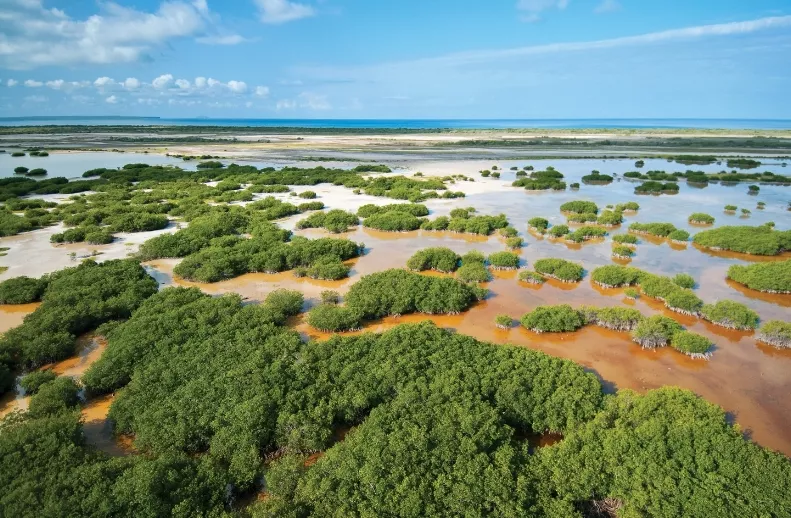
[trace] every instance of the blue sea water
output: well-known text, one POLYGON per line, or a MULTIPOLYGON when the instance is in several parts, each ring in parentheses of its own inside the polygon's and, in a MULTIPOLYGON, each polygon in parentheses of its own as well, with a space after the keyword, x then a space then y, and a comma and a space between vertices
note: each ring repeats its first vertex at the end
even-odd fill
POLYGON ((226 126, 314 128, 351 128, 402 129, 486 129, 531 128, 581 129, 611 128, 628 129, 653 128, 680 129, 684 128, 705 129, 791 129, 791 120, 771 119, 566 119, 256 119, 126 117, 20 117, 0 118, 0 126, 45 125, 121 125, 226 126))

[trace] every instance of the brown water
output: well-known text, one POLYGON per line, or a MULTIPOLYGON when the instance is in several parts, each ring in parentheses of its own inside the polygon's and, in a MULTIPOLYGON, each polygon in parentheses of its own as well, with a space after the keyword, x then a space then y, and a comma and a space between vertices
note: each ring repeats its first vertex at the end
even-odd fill
MULTIPOLYGON (((517 271, 493 272, 490 297, 459 316, 406 315, 369 323, 364 330, 379 332, 405 322, 418 322, 429 318, 441 326, 491 342, 521 345, 575 361, 596 372, 608 390, 623 388, 646 390, 672 384, 687 388, 722 406, 759 444, 791 454, 791 403, 786 396, 791 390, 791 351, 782 351, 756 343, 753 332, 734 331, 667 310, 662 303, 643 297, 634 302, 625 298, 621 289, 600 289, 587 278, 573 285, 550 280, 540 287, 517 281, 517 271), (653 351, 643 350, 631 341, 628 334, 590 326, 575 333, 536 334, 518 327, 503 331, 493 325, 496 314, 508 314, 515 319, 540 304, 560 304, 609 306, 629 304, 647 315, 660 313, 672 317, 686 327, 711 339, 715 345, 711 361, 695 360, 669 348, 653 351)), ((773 219, 780 230, 790 227, 791 214, 784 209, 791 187, 762 186, 759 196, 748 196, 746 185, 732 186, 711 185, 703 189, 682 184, 678 196, 634 196, 634 183, 623 181, 606 186, 583 186, 578 192, 534 193, 511 188, 507 163, 499 162, 506 170, 496 191, 473 194, 452 203, 436 200, 427 201, 433 217, 449 213, 450 208, 474 206, 480 214, 505 213, 527 243, 521 254, 523 267, 531 268, 534 260, 545 257, 560 257, 581 263, 589 271, 600 265, 613 264, 610 239, 574 245, 527 232, 526 220, 535 216, 547 217, 553 225, 566 222, 557 207, 570 199, 594 200, 600 207, 634 200, 641 204, 641 211, 626 215, 625 223, 610 233, 623 233, 631 222, 667 221, 694 234, 698 230, 686 222, 692 212, 707 212, 718 218, 714 227, 725 224, 760 224, 773 219), (758 199, 767 202, 767 210, 754 212, 747 220, 721 213, 726 203, 753 209, 758 199)), ((505 249, 504 240, 498 236, 484 237, 425 231, 387 233, 360 227, 341 236, 365 243, 368 252, 354 263, 350 279, 330 283, 296 278, 289 272, 274 275, 252 274, 210 285, 187 283, 172 277, 172 268, 178 261, 160 261, 148 264, 159 272, 163 282, 198 286, 209 293, 237 292, 250 299, 261 301, 269 291, 282 287, 304 291, 310 305, 317 303, 320 290, 331 289, 344 293, 360 276, 393 267, 403 267, 413 252, 426 247, 445 246, 461 254, 474 249, 487 254, 505 249)), ((791 295, 764 295, 724 279, 729 265, 785 259, 789 256, 767 257, 699 250, 696 246, 672 244, 663 239, 641 236, 630 265, 658 274, 690 273, 699 283, 696 292, 706 303, 726 298, 742 302, 757 311, 762 319, 788 319, 791 295)), ((443 174, 459 173, 472 174, 484 165, 462 162, 440 164, 443 174)), ((603 172, 611 172, 602 161, 577 161, 573 165, 582 175, 595 168, 603 172)), ((306 338, 327 339, 298 318, 295 326, 306 338)), ((307 237, 327 236, 326 232, 314 229, 296 232, 307 237)), ((624 170, 632 170, 631 161, 609 161, 624 170)), ((659 167, 670 171, 687 169, 660 161, 659 167)), ((570 161, 554 163, 568 177, 570 161)), ((411 168, 437 173, 428 162, 411 168)))
MULTIPOLYGON (((551 280, 540 286, 519 282, 515 271, 494 272, 490 297, 459 316, 410 315, 368 323, 366 330, 381 331, 401 323, 431 319, 439 325, 487 341, 524 346, 578 362, 596 373, 609 391, 624 388, 645 390, 673 384, 692 390, 724 408, 760 444, 791 455, 791 353, 757 343, 752 332, 733 331, 667 310, 661 303, 644 297, 634 301, 627 300, 620 289, 602 289, 592 284, 587 276, 581 283, 569 284, 551 280), (669 348, 647 352, 631 342, 628 334, 589 326, 575 333, 536 334, 518 327, 503 331, 493 325, 496 314, 508 314, 515 319, 540 304, 558 304, 612 306, 627 304, 648 315, 660 313, 672 317, 690 329, 710 338, 716 344, 710 361, 692 359, 669 348)), ((468 198, 456 200, 431 200, 426 202, 434 217, 448 213, 452 208, 474 206, 480 214, 505 213, 527 243, 521 253, 522 267, 531 268, 536 258, 557 257, 579 262, 589 271, 600 265, 613 264, 610 239, 574 245, 527 232, 526 221, 533 216, 547 217, 552 225, 566 222, 558 208, 561 203, 578 198, 597 202, 600 207, 635 200, 642 206, 638 214, 625 214, 625 223, 610 233, 623 233, 631 222, 669 222, 694 234, 702 229, 686 223, 692 212, 706 212, 718 219, 711 228, 723 225, 756 225, 771 221, 784 230, 791 226, 791 213, 785 210, 791 187, 762 186, 758 196, 748 196, 746 184, 727 186, 713 184, 701 189, 681 183, 679 195, 643 196, 633 195, 634 183, 622 181, 605 186, 584 186, 578 191, 534 193, 510 187, 514 174, 508 167, 529 162, 489 161, 485 162, 456 161, 411 163, 408 173, 420 170, 427 174, 466 174, 476 178, 475 184, 460 182, 450 188, 467 190, 468 198), (501 180, 483 179, 475 172, 495 164, 505 169, 501 180), (749 219, 722 213, 725 203, 754 210, 749 219), (757 200, 767 203, 764 211, 755 210, 757 200)), ((446 246, 461 254, 474 249, 487 254, 505 249, 504 240, 497 236, 486 237, 424 231, 389 233, 359 227, 341 236, 365 243, 368 252, 352 263, 351 278, 338 281, 319 281, 295 277, 289 272, 277 274, 249 274, 215 284, 190 283, 173 277, 172 270, 178 260, 160 260, 146 265, 160 283, 196 286, 211 294, 236 292, 251 300, 260 300, 277 287, 303 291, 309 306, 317 303, 321 290, 332 289, 343 293, 363 275, 393 267, 403 267, 414 252, 425 247, 446 246)), ((728 298, 748 305, 764 319, 790 320, 791 295, 763 294, 724 279, 729 265, 784 259, 788 257, 765 257, 701 250, 693 245, 670 244, 666 240, 642 236, 630 265, 658 274, 690 273, 699 283, 695 291, 706 303, 728 298)), ((538 170, 553 163, 572 183, 595 168, 605 173, 633 170, 633 160, 530 161, 538 170)), ((688 167, 657 160, 647 161, 644 170, 684 171, 688 167)), ((297 317, 293 325, 308 338, 325 339, 327 335, 313 330, 297 317)), ((329 235, 323 230, 304 230, 296 233, 310 238, 329 235)), ((0 309, 0 326, 12 327, 11 314, 0 309)), ((722 166, 692 167, 717 172, 722 166)), ((762 167, 780 173, 782 168, 762 167)), ((331 204, 329 208, 354 208, 331 204)), ((96 402, 98 416, 103 403, 96 402)))

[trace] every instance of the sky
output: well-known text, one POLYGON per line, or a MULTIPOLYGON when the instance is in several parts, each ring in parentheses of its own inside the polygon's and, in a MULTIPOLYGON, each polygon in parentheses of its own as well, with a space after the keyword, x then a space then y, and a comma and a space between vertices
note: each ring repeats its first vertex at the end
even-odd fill
POLYGON ((0 0, 0 117, 78 115, 238 118, 406 119, 733 118, 791 119, 791 0, 245 0, 0 0))

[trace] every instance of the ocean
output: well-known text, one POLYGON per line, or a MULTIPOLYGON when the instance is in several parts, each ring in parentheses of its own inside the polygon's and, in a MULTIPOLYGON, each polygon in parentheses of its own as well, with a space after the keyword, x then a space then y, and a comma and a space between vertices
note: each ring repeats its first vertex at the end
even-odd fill
POLYGON ((494 129, 517 128, 595 129, 600 128, 634 129, 649 128, 686 129, 791 129, 791 120, 771 119, 589 119, 248 119, 226 118, 171 118, 149 117, 16 117, 0 118, 0 126, 57 125, 161 125, 184 126, 233 126, 311 128, 360 128, 425 130, 434 129, 494 129))

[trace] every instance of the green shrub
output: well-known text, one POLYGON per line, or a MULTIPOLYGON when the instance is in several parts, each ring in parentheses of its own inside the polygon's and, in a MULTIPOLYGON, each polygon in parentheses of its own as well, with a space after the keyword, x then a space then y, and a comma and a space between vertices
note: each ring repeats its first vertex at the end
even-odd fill
POLYGON ((791 250, 791 230, 785 231, 778 231, 768 226, 763 225, 759 226, 726 226, 700 232, 694 236, 693 242, 702 247, 717 250, 724 250, 759 255, 778 255, 786 250, 791 250))
POLYGON ((724 210, 727 212, 735 212, 738 208, 737 206, 733 205, 725 205, 724 210))
POLYGON ((490 266, 495 269, 502 270, 517 269, 519 265, 519 256, 511 252, 494 252, 487 259, 490 266))
POLYGON ((407 268, 414 271, 433 270, 447 273, 456 271, 461 258, 453 251, 444 247, 436 247, 434 248, 428 248, 420 250, 413 255, 407 262, 407 268))
POLYGON ((540 333, 545 332, 571 332, 583 327, 585 323, 582 314, 568 305, 545 306, 538 306, 532 311, 523 315, 520 321, 523 327, 532 331, 540 333))
POLYGON ((667 193, 674 194, 678 192, 679 190, 678 184, 672 182, 664 183, 656 181, 646 181, 634 188, 635 194, 660 194, 667 193))
POLYGON ((0 304, 25 304, 39 301, 47 288, 47 281, 45 278, 41 279, 36 279, 24 276, 20 276, 0 282, 0 304))
POLYGON ((220 169, 225 166, 219 161, 205 161, 196 165, 196 169, 220 169))
POLYGON ((408 213, 402 212, 394 212, 377 213, 368 217, 363 220, 363 226, 383 231, 400 232, 416 230, 421 227, 422 220, 408 213))
POLYGON ((513 250, 522 248, 524 244, 523 238, 519 237, 511 237, 506 239, 506 245, 508 248, 513 250))
POLYGON ((757 340, 779 348, 791 348, 791 323, 785 322, 778 320, 771 320, 764 323, 761 327, 757 336, 757 340))
POLYGON ((582 176, 581 180, 585 183, 602 184, 610 183, 613 181, 613 177, 609 175, 602 174, 598 171, 594 170, 591 174, 582 176))
POLYGON ((630 231, 638 233, 651 235, 659 237, 667 237, 677 229, 672 223, 632 223, 629 227, 630 231))
POLYGON ((758 314, 743 304, 729 300, 720 300, 713 304, 706 304, 701 308, 700 313, 703 318, 717 325, 732 329, 749 330, 757 328, 759 320, 758 314))
POLYGON ((607 235, 607 230, 601 227, 587 226, 578 229, 566 236, 567 240, 577 243, 579 243, 593 239, 602 238, 607 235))
POLYGON ((612 240, 616 243, 621 244, 637 244, 638 240, 636 236, 629 234, 618 234, 612 236, 612 240))
POLYGON ((635 253, 633 249, 627 246, 619 246, 613 246, 612 253, 613 257, 625 259, 631 258, 635 253))
POLYGON ((665 305, 670 309, 677 312, 690 315, 697 315, 702 307, 704 302, 692 292, 692 291, 680 288, 664 297, 665 305))
POLYGON ((20 157, 25 156, 25 153, 23 152, 12 152, 11 155, 11 157, 20 157))
POLYGON ((624 203, 615 205, 615 212, 637 212, 640 208, 639 203, 631 201, 624 203))
POLYGON ((491 274, 483 262, 463 262, 462 266, 457 269, 457 278, 463 282, 472 283, 488 282, 491 278, 491 274))
POLYGON ((688 274, 683 273, 679 273, 674 276, 672 280, 678 286, 682 288, 691 289, 695 287, 696 283, 693 277, 688 274))
POLYGON ((694 358, 708 358, 710 354, 706 352, 711 348, 711 341, 707 338, 699 334, 690 331, 682 330, 673 334, 670 343, 671 347, 685 354, 694 358))
POLYGON ((38 391, 30 399, 28 410, 31 416, 38 418, 60 414, 74 409, 79 403, 79 395, 80 386, 70 377, 57 377, 55 380, 45 383, 39 387, 38 391))
POLYGON ((564 282, 578 282, 584 277, 584 271, 583 267, 576 263, 562 259, 554 258, 537 259, 534 263, 534 268, 539 274, 557 279, 564 282))
POLYGON ((25 173, 28 176, 43 176, 47 174, 47 170, 43 168, 34 168, 25 173))
POLYGON ((567 225, 554 225, 549 231, 550 236, 558 238, 568 235, 571 231, 567 225))
POLYGON ((338 304, 340 301, 340 295, 337 291, 331 290, 323 290, 320 295, 321 302, 324 304, 338 304))
POLYGON ((340 258, 334 255, 327 255, 316 259, 309 265, 295 268, 294 273, 298 276, 306 276, 313 279, 322 280, 339 280, 347 277, 351 268, 342 262, 340 258))
POLYGON ((633 288, 626 288, 624 291, 625 296, 630 299, 634 300, 638 298, 639 298, 639 291, 633 288))
POLYGON ((675 333, 683 329, 675 320, 659 315, 654 315, 640 321, 637 325, 632 333, 632 339, 643 347, 652 349, 667 345, 675 333))
POLYGON ((18 166, 14 168, 14 173, 19 174, 25 174, 30 170, 26 167, 22 166, 18 166))
POLYGON ((447 230, 453 232, 478 234, 479 235, 491 235, 495 230, 507 228, 508 224, 507 218, 502 214, 495 216, 476 216, 451 218, 448 223, 447 230))
POLYGON ((353 308, 345 307, 334 304, 325 304, 323 303, 310 310, 307 315, 307 321, 310 326, 321 331, 328 332, 338 332, 359 329, 361 326, 361 316, 360 312, 353 308))
POLYGON ((597 214, 599 210, 597 205, 594 202, 578 200, 563 203, 560 207, 560 211, 564 212, 582 214, 586 213, 590 213, 597 214))
POLYGON ((621 212, 614 211, 608 210, 604 210, 601 214, 596 221, 599 225, 612 226, 620 225, 623 221, 623 216, 621 212))
POLYGON ((298 229, 311 228, 324 228, 332 233, 340 233, 348 231, 349 227, 359 224, 359 220, 357 216, 352 213, 338 209, 334 209, 326 212, 316 212, 304 219, 297 222, 296 226, 298 229))
POLYGON ((582 223, 597 222, 597 215, 594 213, 569 213, 567 217, 567 221, 571 223, 582 223))
POLYGON ((380 205, 368 204, 363 205, 358 209, 357 214, 359 217, 366 218, 376 214, 396 211, 397 212, 404 212, 417 217, 423 217, 429 214, 428 208, 424 204, 406 203, 401 203, 397 204, 380 205))
POLYGON ((462 265, 476 264, 485 264, 485 258, 484 254, 476 250, 471 250, 473 251, 468 252, 461 257, 461 261, 462 265))
POLYGON ((297 206, 298 211, 302 213, 302 212, 322 210, 324 207, 324 203, 320 201, 313 201, 309 202, 302 203, 297 206))
POLYGON ((314 191, 304 191, 300 193, 297 195, 301 198, 306 199, 314 199, 318 196, 317 195, 314 191))
POLYGON ((705 224, 709 225, 714 224, 715 218, 709 214, 697 212, 690 215, 688 219, 689 223, 700 224, 705 224))
POLYGON ((57 378, 57 374, 50 370, 43 370, 39 371, 33 371, 21 377, 19 384, 26 395, 31 395, 36 393, 43 384, 53 381, 57 378))
POLYGON ((639 269, 631 267, 616 265, 608 265, 595 268, 591 273, 591 279, 594 283, 603 287, 613 288, 618 287, 631 286, 640 283, 642 273, 639 269))
POLYGON ((777 261, 757 263, 744 266, 742 265, 734 265, 730 266, 726 276, 732 280, 755 290, 772 293, 791 293, 791 259, 783 261, 777 261))
POLYGON ((743 215, 747 215, 751 214, 751 211, 749 209, 743 208, 742 207, 741 212, 743 215))
POLYGON ((678 229, 669 234, 667 237, 672 241, 677 242, 682 242, 686 243, 690 236, 689 232, 684 230, 678 229))
POLYGON ((632 331, 641 322, 644 317, 638 310, 632 308, 614 307, 606 307, 598 308, 586 306, 579 309, 587 323, 594 324, 598 326, 619 331, 632 331))
POLYGON ((645 273, 641 273, 640 280, 640 287, 643 293, 647 296, 664 300, 671 294, 681 290, 673 281, 670 277, 645 273))
POLYGON ((504 329, 510 329, 513 324, 513 320, 510 316, 501 314, 496 316, 495 320, 495 324, 497 328, 504 329))
POLYGON ((499 234, 500 232, 500 235, 506 238, 511 238, 515 237, 519 234, 518 233, 517 229, 511 226, 506 226, 508 227, 501 228, 499 234))
POLYGON ((547 219, 539 217, 535 217, 530 219, 527 223, 529 228, 537 233, 544 234, 549 227, 549 223, 547 219))
POLYGON ((519 271, 519 280, 533 284, 544 284, 545 280, 544 276, 536 272, 527 270, 519 271))

